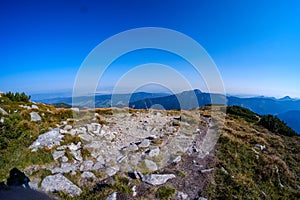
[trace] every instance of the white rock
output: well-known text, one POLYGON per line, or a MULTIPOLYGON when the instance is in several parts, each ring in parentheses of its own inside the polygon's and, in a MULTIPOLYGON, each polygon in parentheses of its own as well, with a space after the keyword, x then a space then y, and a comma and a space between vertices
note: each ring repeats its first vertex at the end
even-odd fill
POLYGON ((181 160, 181 156, 178 156, 172 160, 172 163, 179 163, 181 160))
POLYGON ((41 116, 36 112, 32 112, 30 113, 31 119, 31 121, 36 122, 37 121, 41 121, 41 116))
POLYGON ((179 191, 178 193, 177 191, 177 199, 180 200, 184 200, 188 199, 188 195, 184 193, 179 191))
POLYGON ((65 152, 66 151, 54 151, 52 154, 54 160, 56 160, 63 156, 64 156, 65 152))
POLYGON ((146 139, 144 139, 138 146, 142 148, 145 148, 150 146, 150 140, 146 139))
POLYGON ((152 147, 147 151, 145 152, 151 157, 158 156, 160 152, 160 151, 159 147, 152 147))
POLYGON ((133 196, 134 198, 137 194, 136 189, 136 185, 135 184, 132 188, 133 196))
POLYGON ((72 126, 71 125, 67 125, 64 127, 65 128, 63 129, 68 131, 72 129, 72 126))
POLYGON ((105 171, 108 176, 112 176, 116 174, 120 169, 118 165, 113 166, 109 167, 105 170, 105 171))
POLYGON ((72 144, 68 145, 68 148, 72 151, 76 151, 80 149, 81 147, 81 142, 79 142, 75 145, 74 143, 70 143, 72 144))
POLYGON ((84 172, 81 174, 81 178, 88 179, 94 179, 97 177, 91 172, 84 172))
POLYGON ((0 112, 4 115, 8 115, 8 114, 5 110, 0 107, 0 112))
POLYGON ((91 160, 85 160, 80 167, 80 171, 89 171, 93 169, 94 162, 91 160))
POLYGON ((53 148, 52 147, 60 145, 60 141, 61 141, 63 137, 64 136, 60 134, 59 129, 58 130, 57 128, 43 134, 39 135, 38 139, 28 148, 32 149, 32 151, 36 151, 39 148, 43 147, 47 147, 49 149, 53 148))
POLYGON ((73 107, 70 109, 75 112, 79 112, 79 108, 73 107))
POLYGON ((65 156, 64 155, 61 159, 61 161, 65 163, 68 162, 68 158, 65 156))
POLYGON ((114 192, 113 193, 109 195, 106 199, 107 200, 117 200, 117 194, 118 193, 114 192))
POLYGON ((144 161, 148 169, 152 171, 156 171, 158 168, 155 162, 151 161, 152 160, 145 159, 144 161))
POLYGON ((82 192, 82 190, 77 186, 61 174, 55 174, 57 175, 52 175, 45 177, 41 184, 41 187, 44 191, 49 192, 54 192, 61 191, 70 194, 70 196, 74 197, 75 196, 79 196, 82 192))
POLYGON ((163 184, 167 182, 168 180, 177 177, 173 174, 152 174, 148 175, 145 175, 143 176, 142 181, 155 186, 163 184))
POLYGON ((31 107, 33 109, 39 109, 39 107, 38 106, 33 104, 31 107))

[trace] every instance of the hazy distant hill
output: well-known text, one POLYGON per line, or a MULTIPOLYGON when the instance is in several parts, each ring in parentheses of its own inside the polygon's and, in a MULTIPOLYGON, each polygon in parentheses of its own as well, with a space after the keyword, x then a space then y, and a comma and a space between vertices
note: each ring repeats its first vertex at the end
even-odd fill
MULTIPOLYGON (((186 109, 190 109, 212 103, 211 97, 214 97, 215 103, 224 103, 224 98, 226 98, 228 106, 236 105, 247 108, 256 113, 263 115, 269 114, 276 115, 291 126, 295 130, 300 133, 299 123, 300 113, 295 111, 300 109, 300 100, 290 98, 288 96, 280 99, 264 97, 257 97, 245 98, 230 96, 225 97, 225 95, 204 93, 199 90, 193 90, 189 91, 185 91, 177 94, 157 93, 153 93, 139 92, 131 94, 117 94, 95 95, 95 107, 99 108, 114 107, 118 107, 120 108, 129 106, 129 107, 137 109, 146 109, 151 108, 171 110, 186 109)), ((52 98, 40 100, 40 102, 51 104, 64 103, 72 105, 72 97, 63 97, 59 98, 52 98)), ((84 96, 76 98, 76 106, 85 107, 93 107, 89 97, 84 96)))
POLYGON ((293 111, 288 111, 284 113, 279 113, 281 114, 277 115, 280 119, 287 123, 287 125, 291 127, 299 134, 300 134, 300 110, 291 110, 293 111))

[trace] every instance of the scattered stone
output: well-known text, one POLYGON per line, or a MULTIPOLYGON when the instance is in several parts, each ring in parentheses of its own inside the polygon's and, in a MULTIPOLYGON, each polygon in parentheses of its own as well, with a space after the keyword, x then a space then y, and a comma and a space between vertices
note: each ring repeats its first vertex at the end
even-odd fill
POLYGON ((80 162, 84 161, 83 160, 83 158, 80 150, 74 151, 73 149, 70 153, 72 154, 73 158, 80 162))
POLYGON ((73 107, 70 109, 75 112, 79 112, 79 108, 73 107))
POLYGON ((180 192, 177 192, 177 199, 180 200, 184 200, 188 199, 188 195, 186 193, 182 192, 178 191, 180 192))
POLYGON ((132 188, 133 196, 134 198, 137 194, 136 189, 136 185, 135 184, 132 188))
POLYGON ((62 151, 54 151, 52 154, 54 160, 56 160, 63 156, 64 156, 65 152, 64 150, 62 151))
POLYGON ((105 163, 101 162, 96 162, 92 168, 92 170, 98 170, 102 168, 103 168, 105 163))
POLYGON ((80 149, 81 147, 81 142, 78 142, 76 146, 74 143, 71 143, 69 146, 68 144, 68 148, 72 151, 76 151, 80 149))
POLYGON ((156 171, 158 168, 155 162, 151 161, 152 160, 145 159, 144 161, 147 167, 150 171, 156 171))
POLYGON ((65 163, 66 162, 68 162, 68 158, 65 156, 64 155, 61 159, 61 161, 65 163))
POLYGON ((64 127, 65 128, 63 129, 68 131, 72 129, 72 126, 71 125, 67 125, 64 127))
POLYGON ((0 123, 4 123, 4 118, 3 119, 1 116, 0 123))
POLYGON ((80 133, 79 138, 86 142, 91 142, 94 138, 94 137, 90 135, 85 133, 86 134, 81 134, 80 133))
POLYGON ((39 107, 38 106, 33 104, 31 107, 33 109, 39 109, 39 107))
POLYGON ((107 200, 117 200, 117 194, 118 193, 114 192, 113 193, 109 195, 106 199, 107 200))
POLYGON ((94 162, 91 160, 86 160, 81 164, 80 168, 80 171, 88 171, 93 170, 93 168, 94 162))
POLYGON ((222 170, 225 174, 229 174, 227 170, 223 167, 221 167, 221 172, 222 170))
POLYGON ((82 192, 82 190, 77 186, 61 174, 55 174, 57 175, 52 175, 45 177, 41 184, 41 188, 47 192, 54 192, 61 191, 66 193, 73 197, 75 196, 79 196, 82 192))
POLYGON ((60 145, 60 143, 63 137, 63 135, 61 135, 58 128, 57 128, 43 134, 39 135, 38 139, 29 147, 33 151, 37 151, 38 148, 47 147, 49 149, 53 148, 52 147, 60 145))
POLYGON ((179 163, 181 160, 181 156, 178 156, 172 160, 171 163, 179 163))
POLYGON ((207 200, 207 198, 201 197, 199 197, 198 200, 207 200))
POLYGON ((267 148, 266 147, 265 145, 256 144, 255 147, 256 148, 260 149, 262 151, 267 148))
POLYGON ((112 166, 107 168, 105 171, 108 176, 112 176, 116 174, 120 169, 118 165, 114 166, 112 166))
POLYGON ((207 169, 201 170, 201 173, 208 173, 216 169, 214 168, 209 168, 211 169, 207 169))
POLYGON ((31 121, 36 122, 37 121, 41 121, 41 116, 36 112, 32 112, 30 113, 31 119, 31 121))
POLYGON ((126 159, 127 159, 127 155, 125 155, 123 156, 117 159, 119 160, 116 162, 121 163, 126 159))
POLYGON ((0 107, 0 112, 4 115, 8 115, 8 114, 5 110, 0 107))
POLYGON ((160 151, 159 147, 151 147, 150 149, 145 152, 151 157, 158 156, 160 152, 160 151))
POLYGON ((145 139, 137 146, 141 148, 146 148, 150 146, 150 140, 146 139, 145 139))
POLYGON ((52 174, 59 173, 66 173, 75 172, 79 167, 78 163, 61 163, 61 165, 62 166, 51 169, 52 174))
POLYGON ((155 186, 163 184, 167 182, 168 180, 177 177, 173 174, 152 174, 148 175, 145 175, 143 176, 142 181, 155 186))
POLYGON ((88 179, 96 179, 96 176, 91 172, 84 172, 81 174, 81 178, 88 179))
POLYGON ((138 146, 135 144, 134 143, 130 144, 128 147, 124 148, 129 151, 137 151, 138 150, 138 146))

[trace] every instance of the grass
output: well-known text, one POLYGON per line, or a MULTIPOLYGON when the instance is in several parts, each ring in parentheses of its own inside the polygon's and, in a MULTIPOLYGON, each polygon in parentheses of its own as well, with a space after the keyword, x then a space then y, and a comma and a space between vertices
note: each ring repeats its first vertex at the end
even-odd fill
POLYGON ((259 126, 251 120, 247 120, 243 117, 239 117, 228 115, 226 122, 225 127, 217 143, 217 157, 218 159, 217 168, 214 175, 214 181, 210 183, 209 187, 202 193, 206 196, 212 199, 294 199, 300 197, 300 192, 296 185, 300 184, 299 176, 300 168, 299 164, 300 162, 300 137, 296 136, 292 137, 277 135, 259 126), (258 149, 252 150, 256 144, 266 145, 266 149, 262 151, 258 149), (220 167, 224 167, 228 173, 223 172, 220 167))
POLYGON ((164 200, 168 200, 175 194, 176 190, 173 188, 169 186, 163 186, 159 188, 158 189, 156 193, 156 195, 159 199, 164 200))

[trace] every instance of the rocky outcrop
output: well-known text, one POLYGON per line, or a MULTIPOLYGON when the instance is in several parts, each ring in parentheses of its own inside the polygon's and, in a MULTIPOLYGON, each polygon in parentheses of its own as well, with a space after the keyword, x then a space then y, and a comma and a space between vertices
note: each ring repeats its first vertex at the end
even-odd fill
POLYGON ((82 190, 77 186, 61 174, 57 174, 55 175, 51 175, 44 178, 41 184, 42 189, 46 191, 47 192, 54 192, 61 191, 71 195, 69 196, 79 196, 82 192, 82 190))
POLYGON ((165 183, 170 179, 172 179, 176 177, 174 174, 151 174, 149 175, 145 175, 142 177, 142 181, 152 185, 157 186, 165 183))
POLYGON ((37 151, 38 147, 39 148, 47 147, 49 149, 54 148, 52 147, 60 145, 60 143, 63 137, 63 135, 61 135, 58 128, 57 128, 43 134, 39 135, 38 139, 29 147, 33 151, 37 151))
POLYGON ((30 112, 31 120, 32 121, 34 122, 41 121, 41 116, 36 112, 30 112))

